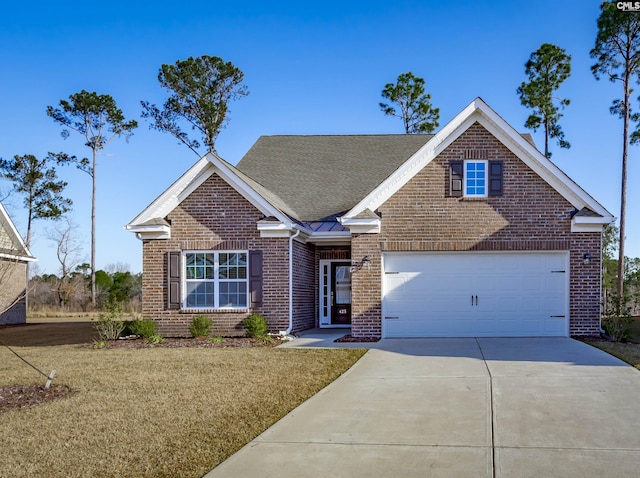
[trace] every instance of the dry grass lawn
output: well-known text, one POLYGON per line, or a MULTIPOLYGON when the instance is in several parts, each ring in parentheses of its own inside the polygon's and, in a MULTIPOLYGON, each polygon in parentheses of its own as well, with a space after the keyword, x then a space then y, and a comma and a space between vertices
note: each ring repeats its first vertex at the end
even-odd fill
POLYGON ((630 364, 640 370, 640 317, 636 317, 631 325, 631 342, 627 343, 611 342, 590 342, 590 344, 630 364))
POLYGON ((634 366, 635 368, 640 369, 640 344, 632 343, 608 342, 588 342, 592 345, 626 362, 634 366))
MULTIPOLYGON (((15 350, 43 371, 58 370, 54 383, 68 385, 72 391, 71 396, 30 408, 10 411, 0 414, 0 477, 201 477, 292 409, 346 371, 365 351, 352 349, 306 350, 267 348, 206 349, 202 348, 95 349, 80 345, 16 346, 15 328, 0 329, 0 340, 12 342, 15 350)), ((0 347, 0 386, 20 384, 43 384, 44 378, 25 365, 4 347, 0 347)))

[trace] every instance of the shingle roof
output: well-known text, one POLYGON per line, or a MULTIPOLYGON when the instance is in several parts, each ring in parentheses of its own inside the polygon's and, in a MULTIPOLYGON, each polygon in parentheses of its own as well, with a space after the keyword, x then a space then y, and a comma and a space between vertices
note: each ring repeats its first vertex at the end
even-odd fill
POLYGON ((286 204, 289 214, 299 221, 315 221, 349 210, 399 167, 430 139, 432 135, 333 135, 311 136, 261 136, 237 165, 237 169, 251 178, 286 204))

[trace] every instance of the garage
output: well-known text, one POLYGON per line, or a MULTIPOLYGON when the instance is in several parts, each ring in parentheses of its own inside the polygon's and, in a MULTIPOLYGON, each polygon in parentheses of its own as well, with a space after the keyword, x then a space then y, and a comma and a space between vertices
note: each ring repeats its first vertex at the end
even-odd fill
POLYGON ((476 337, 569 336, 568 290, 569 278, 568 252, 470 252, 448 253, 390 253, 384 253, 383 332, 384 337, 476 337))

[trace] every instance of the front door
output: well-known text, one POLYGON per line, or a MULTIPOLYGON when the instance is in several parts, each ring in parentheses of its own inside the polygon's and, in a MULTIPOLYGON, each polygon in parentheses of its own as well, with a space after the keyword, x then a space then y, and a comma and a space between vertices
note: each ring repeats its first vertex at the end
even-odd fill
POLYGON ((322 260, 320 263, 320 278, 319 282, 320 288, 319 294, 320 304, 319 316, 320 320, 320 327, 349 327, 351 323, 351 263, 342 261, 322 260))
POLYGON ((331 278, 332 282, 331 286, 332 294, 331 325, 346 325, 351 323, 351 263, 332 263, 331 267, 332 273, 331 278))

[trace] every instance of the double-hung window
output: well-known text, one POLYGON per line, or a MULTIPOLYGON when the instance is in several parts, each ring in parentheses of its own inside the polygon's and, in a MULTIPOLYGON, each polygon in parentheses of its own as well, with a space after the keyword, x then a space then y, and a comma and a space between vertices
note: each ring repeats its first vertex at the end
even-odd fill
POLYGON ((184 253, 185 283, 185 289, 184 308, 225 308, 234 309, 239 308, 243 309, 248 307, 248 253, 244 251, 188 251, 184 253))
POLYGON ((464 162, 464 197, 487 197, 487 189, 488 185, 487 176, 487 161, 482 160, 476 161, 468 161, 470 160, 464 162))

